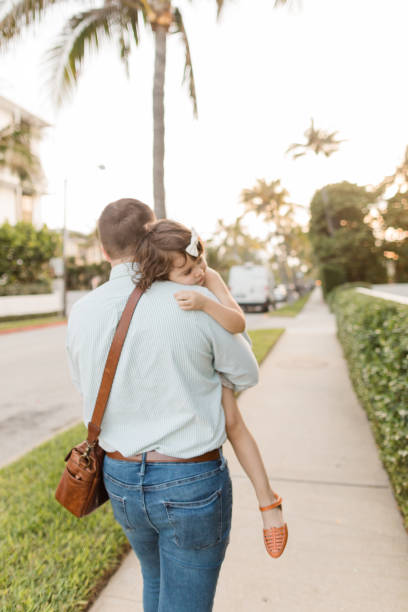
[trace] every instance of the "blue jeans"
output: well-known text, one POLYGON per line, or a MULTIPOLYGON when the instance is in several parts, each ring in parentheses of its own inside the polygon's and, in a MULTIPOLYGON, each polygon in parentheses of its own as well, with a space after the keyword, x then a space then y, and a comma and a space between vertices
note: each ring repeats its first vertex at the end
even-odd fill
POLYGON ((195 463, 172 463, 146 462, 144 455, 142 463, 117 460, 104 456, 104 481, 112 504, 114 515, 124 531, 141 564, 143 579, 143 596, 144 612, 211 612, 219 573, 229 540, 232 508, 232 486, 227 464, 223 456, 218 460, 195 463))

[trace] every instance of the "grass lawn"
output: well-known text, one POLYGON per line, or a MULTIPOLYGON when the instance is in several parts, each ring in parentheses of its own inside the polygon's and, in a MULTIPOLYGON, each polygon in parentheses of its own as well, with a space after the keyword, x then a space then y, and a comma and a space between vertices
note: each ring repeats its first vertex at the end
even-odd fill
MULTIPOLYGON (((0 555, 0 608, 1 612, 79 612, 86 609, 118 566, 130 547, 124 534, 114 519, 109 502, 90 515, 80 520, 73 516, 55 501, 54 493, 64 467, 64 458, 69 449, 86 438, 86 429, 81 423, 31 451, 21 459, 0 470, 0 530, 1 534, 0 555)), ((262 361, 284 330, 258 330, 249 332, 258 362, 262 361)))
POLYGON ((276 310, 269 312, 269 316, 279 317, 280 316, 290 317, 294 317, 298 315, 301 311, 307 302, 312 292, 309 292, 291 304, 288 304, 276 310))
POLYGON ((253 330, 248 332, 253 344, 252 348, 256 358, 260 365, 264 359, 277 341, 284 331, 284 329, 262 329, 260 330, 253 330))
POLYGON ((36 317, 22 318, 11 320, 0 320, 0 331, 17 328, 23 328, 32 326, 37 325, 41 325, 60 322, 66 320, 64 317, 57 315, 47 316, 36 317))

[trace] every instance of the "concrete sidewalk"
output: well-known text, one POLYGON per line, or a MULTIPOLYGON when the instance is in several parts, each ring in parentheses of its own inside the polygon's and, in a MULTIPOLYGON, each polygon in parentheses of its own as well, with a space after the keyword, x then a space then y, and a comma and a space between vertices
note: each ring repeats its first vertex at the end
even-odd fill
MULTIPOLYGON (((283 496, 284 512, 289 531, 288 544, 282 557, 276 560, 268 557, 263 547, 261 518, 251 485, 236 460, 228 443, 224 446, 234 485, 234 505, 231 541, 221 573, 214 608, 215 612, 260 612, 266 610, 285 612, 406 612, 408 608, 408 538, 385 472, 380 462, 368 421, 351 388, 345 363, 335 333, 335 322, 321 298, 320 291, 316 289, 305 309, 283 336, 262 367, 260 385, 241 395, 239 401, 241 410, 262 451, 273 488, 283 496)), ((142 612, 142 580, 137 559, 131 552, 93 606, 92 612, 142 612)))

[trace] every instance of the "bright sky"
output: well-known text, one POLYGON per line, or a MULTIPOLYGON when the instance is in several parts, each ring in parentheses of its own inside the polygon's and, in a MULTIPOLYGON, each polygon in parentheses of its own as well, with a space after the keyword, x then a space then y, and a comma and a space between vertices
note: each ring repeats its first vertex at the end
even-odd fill
MULTIPOLYGON (((186 86, 181 86, 184 59, 182 41, 176 36, 169 38, 166 80, 166 191, 168 216, 193 226, 206 238, 213 231, 219 217, 231 222, 243 211, 238 199, 242 189, 253 187, 257 178, 280 179, 294 201, 307 206, 315 190, 328 182, 346 180, 364 185, 378 182, 401 162, 408 139, 408 82, 406 78, 406 29, 408 9, 407 0, 293 0, 294 8, 273 10, 273 0, 229 0, 220 21, 216 22, 215 0, 173 0, 182 11, 191 46, 198 96, 199 118, 195 121, 186 86), (313 115, 316 127, 338 132, 346 141, 339 152, 327 160, 311 154, 295 162, 284 152, 291 143, 301 141, 313 115)), ((152 183, 152 110, 153 42, 151 32, 142 30, 141 45, 131 53, 129 81, 119 60, 119 52, 108 44, 90 60, 73 98, 57 114, 50 105, 43 56, 65 21, 58 6, 53 18, 3 57, 0 66, 0 93, 54 124, 42 146, 41 156, 48 180, 49 195, 42 200, 42 219, 51 227, 61 227, 63 218, 63 181, 68 178, 68 228, 91 232, 104 205, 121 197, 136 197, 153 206, 152 183), (101 163, 107 167, 105 171, 96 169, 101 163)), ((65 15, 84 3, 70 2, 71 9, 65 15)))

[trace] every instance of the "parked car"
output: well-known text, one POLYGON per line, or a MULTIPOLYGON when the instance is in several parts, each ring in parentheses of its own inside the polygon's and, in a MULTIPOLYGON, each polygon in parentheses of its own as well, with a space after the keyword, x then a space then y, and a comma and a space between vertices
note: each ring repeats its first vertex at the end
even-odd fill
POLYGON ((287 300, 288 292, 286 287, 284 284, 280 284, 274 288, 274 293, 275 301, 278 302, 283 302, 287 300))
POLYGON ((274 308, 276 302, 274 294, 274 277, 271 270, 265 265, 256 265, 251 263, 247 263, 243 265, 232 266, 229 275, 229 287, 233 296, 240 306, 245 310, 252 308, 256 308, 266 312, 272 305, 274 308))

